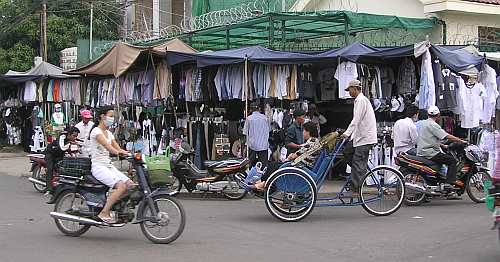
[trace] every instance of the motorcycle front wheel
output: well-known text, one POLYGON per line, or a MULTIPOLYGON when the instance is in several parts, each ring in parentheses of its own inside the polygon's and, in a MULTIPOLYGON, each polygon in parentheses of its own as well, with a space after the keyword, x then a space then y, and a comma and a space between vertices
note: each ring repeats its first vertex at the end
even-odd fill
MULTIPOLYGON (((46 173, 44 173, 42 167, 38 165, 36 166, 35 166, 32 172, 32 177, 35 179, 42 181, 46 181, 46 173)), ((40 193, 45 193, 47 190, 47 185, 42 185, 37 183, 33 183, 33 185, 36 191, 40 193)))
POLYGON ((186 221, 186 217, 184 209, 178 200, 167 195, 158 195, 153 197, 154 207, 146 206, 142 211, 142 216, 145 220, 140 223, 141 231, 151 242, 159 244, 167 244, 176 240, 182 233, 184 229, 186 221), (151 208, 155 208, 158 214, 154 217, 151 208))
POLYGON ((484 188, 484 182, 492 179, 490 176, 487 172, 481 171, 471 175, 466 182, 466 189, 467 193, 471 200, 475 202, 476 203, 484 203, 485 201, 484 188))
POLYGON ((244 175, 239 173, 238 174, 232 175, 231 176, 231 177, 227 179, 228 183, 231 183, 223 192, 224 197, 229 200, 239 200, 243 199, 247 195, 247 191, 238 184, 237 179, 241 179, 242 177, 244 180, 244 175))
MULTIPOLYGON (((85 206, 86 206, 86 202, 82 195, 68 191, 61 194, 56 201, 54 209, 54 212, 56 212, 74 215, 76 215, 72 212, 75 212, 85 206)), ((83 225, 78 222, 73 222, 71 221, 54 218, 55 223, 57 227, 63 234, 74 237, 77 237, 85 233, 90 229, 90 225, 83 225)))

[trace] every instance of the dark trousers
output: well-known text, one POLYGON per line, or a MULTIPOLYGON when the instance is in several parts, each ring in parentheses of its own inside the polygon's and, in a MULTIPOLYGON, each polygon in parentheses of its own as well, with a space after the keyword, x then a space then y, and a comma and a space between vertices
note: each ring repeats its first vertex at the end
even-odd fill
POLYGON ((373 145, 366 145, 354 147, 352 141, 349 141, 346 145, 344 149, 344 159, 351 167, 351 177, 354 188, 353 190, 358 191, 358 189, 361 185, 361 180, 366 174, 368 165, 369 153, 373 145))
POLYGON ((262 164, 262 168, 264 168, 268 166, 269 159, 268 156, 268 150, 260 151, 254 151, 250 149, 249 150, 249 157, 250 163, 252 167, 256 165, 257 162, 261 162, 262 164))
POLYGON ((447 173, 447 183, 451 184, 456 182, 457 164, 457 160, 456 162, 455 158, 450 155, 442 153, 440 153, 432 158, 431 159, 432 161, 439 164, 443 164, 447 165, 448 168, 447 173))
POLYGON ((47 153, 49 154, 45 154, 45 158, 47 174, 46 178, 47 190, 49 192, 53 192, 52 183, 51 183, 53 175, 53 171, 55 163, 55 161, 56 161, 52 155, 53 154, 47 153))

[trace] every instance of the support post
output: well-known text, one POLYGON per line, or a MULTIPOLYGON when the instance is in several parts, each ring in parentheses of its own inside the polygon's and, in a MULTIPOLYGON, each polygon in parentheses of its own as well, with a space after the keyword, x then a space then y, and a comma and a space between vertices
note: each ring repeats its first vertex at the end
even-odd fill
POLYGON ((92 53, 93 45, 93 2, 91 2, 90 5, 91 5, 90 12, 90 28, 89 45, 89 62, 92 61, 93 57, 92 53))

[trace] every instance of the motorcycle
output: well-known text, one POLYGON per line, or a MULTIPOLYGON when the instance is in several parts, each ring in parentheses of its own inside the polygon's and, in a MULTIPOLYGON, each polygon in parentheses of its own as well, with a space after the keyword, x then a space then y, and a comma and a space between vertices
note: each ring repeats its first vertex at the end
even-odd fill
POLYGON ((31 175, 28 180, 32 183, 36 191, 37 191, 41 193, 45 193, 47 189, 46 178, 46 168, 45 155, 43 154, 28 154, 27 157, 29 157, 31 165, 30 171, 31 175))
MULTIPOLYGON (((90 174, 89 169, 87 175, 77 174, 69 175, 61 171, 55 193, 56 200, 54 210, 50 215, 54 220, 57 227, 63 234, 76 237, 85 233, 93 226, 101 228, 116 227, 121 227, 128 223, 139 224, 142 232, 148 239, 154 243, 166 244, 176 240, 182 233, 186 224, 185 212, 179 201, 172 197, 173 193, 162 188, 154 190, 150 188, 147 174, 144 168, 145 163, 142 153, 128 158, 132 168, 129 173, 133 175, 132 181, 138 182, 138 186, 128 191, 126 195, 112 207, 112 216, 115 217, 116 223, 110 224, 102 222, 97 217, 106 202, 108 187, 101 183, 90 174), (137 212, 132 212, 137 206, 137 212), (162 236, 162 232, 167 233, 162 236)), ((90 161, 86 165, 90 167, 90 161)))
POLYGON ((194 151, 190 148, 188 144, 184 143, 172 157, 172 171, 175 181, 170 188, 177 193, 181 190, 183 186, 191 193, 195 191, 221 193, 226 199, 233 200, 241 200, 247 195, 247 191, 241 187, 236 180, 236 176, 246 176, 246 170, 250 162, 248 159, 234 159, 219 161, 205 161, 206 170, 201 170, 195 166, 190 157, 194 155, 194 151))
POLYGON ((457 161, 457 179, 464 183, 464 187, 453 186, 453 188, 445 188, 446 178, 446 170, 443 170, 442 166, 428 159, 404 153, 398 155, 395 159, 396 164, 398 165, 405 178, 405 184, 407 191, 405 198, 405 204, 412 206, 420 205, 434 197, 447 197, 453 194, 461 195, 466 192, 472 201, 479 203, 483 203, 485 199, 484 190, 484 182, 490 180, 489 169, 483 166, 484 159, 482 151, 476 145, 468 145, 457 143, 451 143, 448 148, 448 153, 452 155, 457 161))
MULTIPOLYGON (((28 154, 27 157, 29 157, 31 165, 30 172, 31 172, 31 176, 28 180, 32 183, 36 191, 44 194, 47 190, 47 166, 45 158, 45 154, 28 154)), ((65 154, 68 155, 73 155, 80 152, 80 144, 72 144, 66 147, 65 154)), ((51 183, 55 184, 57 180, 57 168, 55 168, 52 179, 51 183)))

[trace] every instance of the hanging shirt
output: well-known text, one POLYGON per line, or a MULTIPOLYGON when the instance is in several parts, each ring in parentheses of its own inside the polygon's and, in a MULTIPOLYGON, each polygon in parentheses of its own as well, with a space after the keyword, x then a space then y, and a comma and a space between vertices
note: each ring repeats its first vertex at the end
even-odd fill
POLYGON ((353 146, 356 147, 366 145, 370 145, 378 143, 377 136, 377 131, 376 120, 372 105, 368 99, 361 93, 356 97, 354 103, 353 118, 348 128, 344 134, 349 137, 353 140, 353 146))
POLYGON ((437 105, 441 110, 452 110, 456 109, 457 105, 457 99, 456 95, 458 87, 457 75, 453 73, 448 69, 444 69, 439 72, 435 72, 442 76, 440 78, 442 82, 436 87, 436 91, 437 105))
POLYGON ((478 127, 480 120, 481 112, 483 109, 483 99, 486 95, 484 86, 480 83, 477 83, 473 85, 465 85, 465 83, 463 88, 459 88, 460 95, 462 99, 463 107, 463 111, 461 115, 461 128, 471 128, 478 127))
POLYGON ((338 80, 339 84, 339 98, 344 99, 352 98, 351 97, 348 91, 345 91, 345 88, 347 88, 350 81, 357 79, 358 75, 356 64, 349 61, 347 62, 342 62, 337 68, 334 77, 338 80))
POLYGON ((497 75, 494 69, 490 67, 490 66, 486 64, 484 69, 481 75, 481 82, 485 88, 486 94, 483 98, 483 102, 484 104, 482 112, 480 119, 482 123, 487 124, 491 123, 491 119, 495 114, 495 107, 497 99, 499 95, 496 79, 497 75))
MULTIPOLYGON (((497 90, 500 94, 500 75, 498 76, 497 77, 496 81, 497 85, 497 90)), ((496 110, 500 110, 500 95, 497 99, 496 106, 496 110)))
POLYGON ((435 89, 434 76, 433 74, 431 56, 429 50, 425 50, 427 51, 423 54, 422 60, 421 73, 420 83, 419 100, 419 109, 427 109, 432 106, 435 106, 436 100, 435 89))
POLYGON ((36 101, 37 93, 37 87, 35 82, 31 81, 27 81, 26 83, 25 81, 24 97, 24 101, 28 102, 32 102, 36 101))
POLYGON ((401 152, 406 152, 410 150, 415 148, 417 142, 418 136, 417 128, 415 124, 412 119, 407 117, 403 119, 398 120, 394 125, 393 130, 392 137, 394 141, 395 153, 398 154, 401 152))
POLYGON ((416 74, 415 65, 411 59, 409 58, 404 58, 403 61, 398 70, 398 76, 396 84, 397 84, 399 93, 400 94, 404 95, 405 94, 415 94, 416 92, 417 82, 417 78, 416 74))

